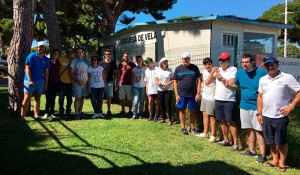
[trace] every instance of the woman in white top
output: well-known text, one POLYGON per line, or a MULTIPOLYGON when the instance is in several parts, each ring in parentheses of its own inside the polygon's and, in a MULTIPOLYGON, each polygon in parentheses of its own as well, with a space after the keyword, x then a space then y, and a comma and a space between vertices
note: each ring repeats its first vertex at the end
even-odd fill
POLYGON ((159 122, 161 123, 165 123, 166 117, 166 111, 167 111, 169 119, 168 126, 172 125, 173 121, 172 120, 172 110, 171 103, 173 91, 173 83, 172 79, 173 75, 173 71, 169 68, 168 67, 168 59, 164 57, 164 58, 161 59, 159 63, 160 65, 160 69, 158 69, 155 75, 155 81, 158 86, 158 98, 160 107, 160 111, 162 118, 163 119, 159 122))
POLYGON ((93 56, 91 59, 91 65, 88 69, 88 84, 89 92, 91 95, 91 101, 94 111, 95 114, 91 117, 94 119, 95 118, 100 118, 98 117, 104 118, 101 111, 102 101, 103 96, 106 84, 105 79, 106 81, 104 70, 103 72, 104 68, 102 66, 98 66, 98 60, 96 56, 93 56))

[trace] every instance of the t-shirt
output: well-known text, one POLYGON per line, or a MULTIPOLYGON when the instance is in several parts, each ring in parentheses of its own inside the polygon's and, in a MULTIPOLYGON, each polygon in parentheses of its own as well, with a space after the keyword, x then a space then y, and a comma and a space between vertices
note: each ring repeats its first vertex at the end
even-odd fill
POLYGON ((97 68, 89 67, 88 68, 88 74, 89 72, 91 74, 91 78, 90 87, 95 88, 100 88, 105 87, 104 82, 102 75, 102 71, 104 70, 102 66, 98 66, 97 68))
POLYGON ((121 72, 120 86, 121 85, 132 85, 133 72, 132 71, 133 68, 136 67, 136 63, 135 65, 134 63, 129 61, 126 66, 124 62, 123 62, 118 65, 118 70, 122 71, 121 72))
MULTIPOLYGON (((216 87, 215 100, 226 101, 235 101, 235 99, 236 89, 232 89, 225 87, 221 80, 216 79, 216 87)), ((230 66, 230 67, 225 70, 225 72, 220 66, 219 70, 222 77, 228 80, 236 77, 237 68, 235 67, 230 66)))
POLYGON ((149 67, 145 72, 145 77, 144 81, 147 82, 148 94, 157 94, 158 85, 155 82, 155 76, 156 72, 159 68, 154 66, 153 67, 149 69, 149 67))
POLYGON ((271 118, 279 118, 284 117, 284 116, 280 114, 280 109, 287 107, 290 103, 290 91, 288 90, 292 90, 296 92, 300 91, 300 85, 295 78, 291 75, 286 73, 280 72, 276 77, 272 78, 268 75, 265 76, 260 79, 259 84, 258 92, 263 93, 262 97, 263 101, 263 106, 262 115, 271 118))
POLYGON ((215 98, 216 82, 214 81, 208 85, 207 84, 207 78, 208 78, 210 74, 211 73, 206 70, 204 70, 204 72, 202 74, 202 78, 204 82, 204 85, 202 94, 202 98, 203 98, 210 101, 214 101, 215 99, 215 98))
POLYGON ((177 82, 178 86, 177 85, 178 90, 178 94, 179 96, 188 97, 195 97, 197 93, 197 79, 202 76, 201 75, 199 70, 197 66, 193 64, 189 64, 191 65, 187 66, 188 67, 181 65, 176 68, 174 73, 173 75, 173 79, 178 81, 177 82))
POLYGON ((260 78, 268 74, 264 69, 260 68, 256 68, 256 69, 250 72, 245 71, 247 70, 241 69, 239 70, 236 75, 235 79, 234 84, 239 85, 241 88, 241 96, 240 107, 241 109, 250 110, 257 110, 257 105, 258 87, 260 78))
POLYGON ((102 61, 98 64, 104 68, 104 70, 106 77, 106 82, 108 83, 112 81, 113 81, 114 70, 118 69, 117 68, 117 66, 115 62, 113 61, 110 62, 110 63, 106 63, 104 60, 102 61))
MULTIPOLYGON (((38 57, 38 53, 36 52, 31 52, 27 57, 25 63, 26 65, 30 65, 30 70, 31 80, 34 81, 39 81, 44 80, 44 70, 50 68, 50 62, 49 58, 45 56, 45 55, 41 58, 38 57)), ((25 72, 24 80, 28 80, 27 73, 25 72)))
MULTIPOLYGON (((85 83, 88 81, 88 62, 83 59, 80 59, 76 58, 72 60, 71 63, 70 67, 74 69, 74 72, 73 72, 76 78, 81 81, 85 83)), ((78 82, 74 82, 72 83, 76 83, 78 82)))
POLYGON ((144 80, 145 76, 145 72, 147 68, 148 67, 144 66, 143 67, 139 69, 138 67, 133 68, 132 72, 133 70, 135 77, 134 83, 134 87, 139 87, 137 88, 145 87, 145 82, 144 80))
POLYGON ((65 69, 69 64, 72 60, 73 59, 70 59, 64 56, 60 56, 58 59, 58 60, 60 64, 59 75, 64 71, 64 72, 60 77, 60 81, 62 81, 64 83, 72 83, 72 79, 69 72, 69 68, 68 67, 65 71, 65 69))
MULTIPOLYGON (((163 69, 159 68, 156 73, 156 76, 154 77, 158 78, 159 82, 163 85, 165 85, 165 84, 170 82, 171 81, 173 76, 173 72, 172 69, 168 68, 164 71, 163 69)), ((163 86, 158 86, 158 91, 162 91, 173 90, 173 84, 172 84, 167 87, 169 88, 161 87, 163 86)))

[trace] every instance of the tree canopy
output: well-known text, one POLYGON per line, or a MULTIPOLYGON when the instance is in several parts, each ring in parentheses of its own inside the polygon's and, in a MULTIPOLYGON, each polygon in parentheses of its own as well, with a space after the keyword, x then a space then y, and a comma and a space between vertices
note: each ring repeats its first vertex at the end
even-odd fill
MULTIPOLYGON (((291 44, 287 44, 287 57, 292 58, 300 58, 300 48, 296 47, 296 46, 291 44)), ((281 45, 281 46, 277 48, 277 55, 281 57, 285 56, 284 55, 284 45, 281 45)))
MULTIPOLYGON (((296 27, 293 29, 288 29, 288 38, 289 42, 294 43, 298 43, 300 46, 300 0, 295 0, 293 1, 289 1, 288 4, 288 12, 292 12, 293 13, 288 13, 288 24, 293 25, 296 27)), ((283 23, 285 22, 285 14, 284 16, 285 8, 285 4, 281 4, 281 3, 275 6, 263 13, 263 14, 260 18, 260 19, 264 19, 272 22, 283 23)), ((282 34, 279 38, 282 39, 284 35, 283 31, 282 34)))

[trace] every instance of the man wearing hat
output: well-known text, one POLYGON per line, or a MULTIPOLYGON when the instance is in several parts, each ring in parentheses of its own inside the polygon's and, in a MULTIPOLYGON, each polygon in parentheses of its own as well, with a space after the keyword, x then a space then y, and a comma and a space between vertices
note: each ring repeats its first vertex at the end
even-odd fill
POLYGON ((196 112, 196 108, 198 108, 199 107, 198 102, 200 100, 201 96, 200 97, 201 89, 201 75, 199 70, 197 66, 193 64, 190 63, 191 56, 189 52, 184 52, 181 59, 182 61, 182 65, 178 66, 175 70, 173 75, 174 85, 174 90, 176 98, 176 107, 180 109, 179 113, 182 129, 181 128, 182 133, 188 135, 188 133, 185 127, 185 113, 187 105, 188 103, 188 108, 190 111, 190 126, 191 124, 190 132, 194 134, 195 135, 199 135, 195 128, 196 112))
POLYGON ((262 125, 263 129, 263 133, 266 141, 266 144, 270 145, 273 161, 263 164, 263 166, 270 167, 277 167, 277 171, 286 171, 285 164, 285 160, 288 152, 287 135, 287 127, 289 123, 288 115, 294 108, 300 100, 300 85, 297 81, 292 75, 282 72, 278 70, 279 66, 279 63, 274 56, 269 56, 264 59, 264 65, 268 73, 268 74, 260 79, 259 83, 257 103, 257 111, 258 109, 257 118, 258 122, 262 125), (290 89, 297 93, 294 100, 290 102, 290 89))
POLYGON ((44 42, 41 41, 37 43, 37 52, 34 52, 28 55, 25 62, 25 66, 24 87, 24 99, 22 103, 21 112, 21 117, 19 121, 20 122, 25 122, 25 116, 27 112, 29 107, 29 103, 32 96, 33 94, 35 100, 34 105, 34 118, 36 121, 40 121, 41 119, 39 116, 40 103, 40 99, 42 92, 46 91, 47 89, 48 80, 50 64, 49 58, 45 56, 45 51, 46 47, 44 42))
POLYGON ((231 145, 228 138, 228 125, 229 123, 231 133, 233 137, 233 144, 232 151, 238 151, 239 147, 238 146, 238 139, 237 126, 235 121, 235 117, 234 113, 236 88, 231 86, 234 82, 237 70, 237 68, 230 66, 231 55, 225 52, 220 55, 219 60, 220 67, 214 67, 210 75, 207 80, 207 83, 211 83, 215 78, 216 80, 215 105, 215 113, 216 119, 221 121, 221 127, 224 138, 222 142, 217 143, 218 145, 223 146, 229 146, 231 145))

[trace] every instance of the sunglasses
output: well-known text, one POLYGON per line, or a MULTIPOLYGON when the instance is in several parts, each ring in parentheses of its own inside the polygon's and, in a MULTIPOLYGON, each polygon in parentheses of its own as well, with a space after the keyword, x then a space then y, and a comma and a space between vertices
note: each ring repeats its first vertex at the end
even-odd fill
POLYGON ((230 59, 219 59, 219 62, 223 62, 223 63, 228 60, 230 59))
POLYGON ((90 61, 97 61, 97 59, 93 59, 90 61))
POLYGON ((73 53, 73 51, 66 51, 66 53, 73 53))
POLYGON ((107 55, 112 55, 110 54, 104 54, 107 55))

